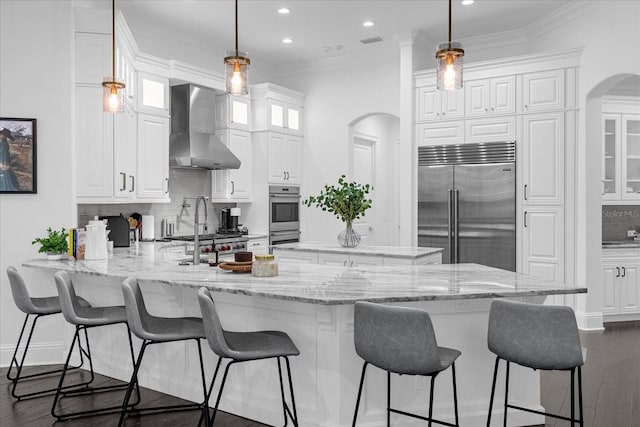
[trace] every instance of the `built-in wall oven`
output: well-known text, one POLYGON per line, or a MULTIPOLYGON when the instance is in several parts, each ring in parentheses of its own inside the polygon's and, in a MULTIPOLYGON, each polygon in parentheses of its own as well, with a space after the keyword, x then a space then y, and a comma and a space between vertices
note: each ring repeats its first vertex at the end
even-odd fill
POLYGON ((269 186, 269 235, 270 245, 274 245, 288 243, 294 243, 299 241, 300 233, 299 216, 300 192, 300 188, 295 186, 269 186))

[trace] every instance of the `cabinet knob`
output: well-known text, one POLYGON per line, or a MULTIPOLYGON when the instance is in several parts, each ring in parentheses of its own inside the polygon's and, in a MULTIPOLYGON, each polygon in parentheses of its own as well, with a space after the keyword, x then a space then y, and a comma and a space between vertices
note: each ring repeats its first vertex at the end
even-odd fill
POLYGON ((525 109, 528 109, 528 105, 526 104, 524 105, 525 109))
POLYGON ((492 113, 494 111, 494 107, 492 107, 491 109, 492 113))

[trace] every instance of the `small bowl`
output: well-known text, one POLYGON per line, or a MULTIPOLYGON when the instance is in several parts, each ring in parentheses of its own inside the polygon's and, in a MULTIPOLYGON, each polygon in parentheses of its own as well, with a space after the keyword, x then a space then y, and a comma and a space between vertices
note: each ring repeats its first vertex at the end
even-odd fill
POLYGON ((234 255, 235 262, 245 262, 252 261, 253 259, 253 254, 254 253, 246 251, 248 252, 236 252, 234 255))

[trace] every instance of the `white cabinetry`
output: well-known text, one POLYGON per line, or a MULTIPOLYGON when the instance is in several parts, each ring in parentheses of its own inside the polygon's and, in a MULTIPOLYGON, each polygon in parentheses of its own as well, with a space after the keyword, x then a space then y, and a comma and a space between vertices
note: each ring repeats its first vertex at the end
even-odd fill
POLYGON ((318 264, 334 265, 354 267, 369 265, 384 265, 383 256, 352 255, 332 253, 322 253, 318 253, 318 264))
POLYGON ((151 199, 155 202, 169 201, 169 117, 165 117, 148 114, 138 113, 138 181, 136 191, 137 197, 143 199, 151 199))
POLYGON ((441 264, 441 253, 436 253, 416 258, 408 257, 386 256, 382 253, 362 254, 355 254, 321 251, 288 250, 278 249, 277 246, 272 248, 273 253, 278 259, 285 260, 289 262, 307 262, 320 264, 353 267, 380 265, 389 266, 412 265, 441 264))
POLYGON ((465 121, 465 142, 474 143, 505 141, 513 141, 516 136, 516 121, 514 116, 505 116, 503 117, 496 117, 468 120, 465 121))
POLYGON ((137 72, 138 80, 138 92, 137 96, 138 104, 138 110, 142 112, 161 115, 165 116, 169 114, 169 82, 168 78, 161 76, 145 72, 137 72))
POLYGON ((436 145, 445 144, 460 144, 464 142, 465 138, 465 122, 461 120, 462 121, 447 121, 432 123, 421 123, 417 125, 416 136, 418 146, 436 145))
POLYGON ((465 101, 465 113, 466 117, 483 117, 500 114, 511 114, 515 113, 515 76, 505 76, 488 79, 468 81, 464 83, 465 101))
POLYGON ((239 129, 249 131, 250 129, 250 98, 247 96, 242 96, 227 94, 216 96, 215 115, 215 125, 216 129, 225 128, 239 129))
POLYGON ((640 320, 640 248, 631 248, 609 249, 603 249, 602 263, 603 279, 603 314, 605 321, 620 320, 640 320))
POLYGON ((269 182, 275 183, 301 184, 302 138, 295 136, 285 134, 270 132, 268 136, 268 158, 269 182))
POLYGON ((247 244, 247 251, 252 252, 254 256, 256 255, 267 254, 269 253, 268 238, 250 238, 247 244))
POLYGON ((522 93, 523 113, 532 113, 540 111, 556 110, 563 109, 565 105, 564 98, 565 98, 564 69, 553 70, 530 73, 523 74, 523 89, 522 93))
POLYGON ((137 144, 137 115, 132 106, 126 101, 123 113, 113 115, 114 124, 113 153, 114 174, 113 185, 114 183, 113 194, 114 198, 119 199, 133 199, 136 195, 136 188, 137 154, 136 150, 137 144))
POLYGON ((76 59, 75 64, 76 84, 101 85, 104 78, 111 75, 111 39, 107 34, 89 33, 83 33, 77 32, 75 36, 75 45, 76 59))
POLYGON ((564 208, 560 206, 525 206, 523 214, 523 228, 522 243, 523 273, 541 277, 551 280, 564 281, 564 208))
POLYGON ((416 109, 418 121, 446 120, 464 117, 464 90, 448 91, 441 91, 437 89, 435 85, 431 86, 421 87, 416 90, 416 109))
POLYGON ((231 128, 222 129, 216 130, 215 134, 238 158, 241 162, 240 169, 212 170, 212 196, 211 201, 215 203, 217 202, 238 201, 247 202, 251 201, 252 195, 252 182, 253 160, 251 137, 250 132, 231 128))

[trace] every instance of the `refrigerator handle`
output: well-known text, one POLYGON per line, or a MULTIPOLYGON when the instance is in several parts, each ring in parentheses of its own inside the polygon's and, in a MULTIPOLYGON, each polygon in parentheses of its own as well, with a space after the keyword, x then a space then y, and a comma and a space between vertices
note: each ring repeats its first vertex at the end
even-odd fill
POLYGON ((453 215, 454 223, 453 221, 454 229, 454 247, 455 263, 458 264, 459 246, 458 219, 459 214, 458 209, 458 202, 459 190, 455 189, 454 192, 454 210, 453 215))
POLYGON ((449 260, 450 263, 454 263, 452 240, 452 190, 448 188, 448 219, 447 223, 448 227, 447 226, 448 236, 449 260))

